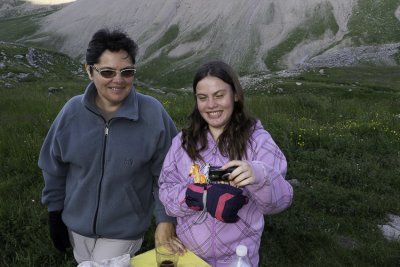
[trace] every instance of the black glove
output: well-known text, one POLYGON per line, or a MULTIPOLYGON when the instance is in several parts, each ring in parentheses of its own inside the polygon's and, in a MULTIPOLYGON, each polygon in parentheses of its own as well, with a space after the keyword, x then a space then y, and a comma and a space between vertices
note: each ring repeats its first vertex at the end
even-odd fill
POLYGON ((71 246, 69 238, 68 230, 66 226, 62 220, 61 213, 61 211, 53 211, 48 213, 48 219, 50 236, 52 240, 53 244, 55 248, 62 252, 66 252, 67 248, 71 247, 71 246))
POLYGON ((236 223, 239 219, 237 214, 244 205, 248 203, 248 197, 243 195, 243 191, 241 189, 225 184, 211 184, 207 185, 201 184, 189 184, 187 188, 185 201, 189 208, 199 211, 204 209, 203 198, 204 191, 207 190, 206 206, 207 212, 209 212, 211 216, 225 223, 236 223))
POLYGON ((192 183, 187 186, 185 201, 188 207, 194 210, 199 211, 203 210, 204 207, 203 202, 203 195, 204 191, 207 187, 207 185, 201 184, 194 184, 192 183))
POLYGON ((239 220, 238 213, 241 208, 248 203, 248 197, 243 195, 243 191, 241 189, 225 184, 214 184, 207 189, 207 203, 206 201, 207 210, 211 215, 213 217, 223 222, 228 223, 234 223, 239 220))

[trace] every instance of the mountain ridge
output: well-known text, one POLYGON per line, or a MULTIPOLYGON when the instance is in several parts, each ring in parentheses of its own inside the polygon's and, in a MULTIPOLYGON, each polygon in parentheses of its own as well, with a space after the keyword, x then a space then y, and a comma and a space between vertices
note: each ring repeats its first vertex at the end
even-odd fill
POLYGON ((119 28, 125 31, 139 43, 139 53, 138 64, 161 67, 165 73, 184 68, 210 58, 220 58, 231 64, 240 71, 245 73, 264 72, 317 66, 322 67, 369 62, 380 64, 399 64, 400 33, 396 30, 400 25, 400 4, 395 0, 378 1, 368 0, 289 0, 285 1, 273 0, 203 0, 199 1, 181 0, 150 0, 145 2, 138 0, 121 0, 111 5, 107 0, 76 0, 42 19, 39 31, 34 35, 28 36, 22 40, 49 44, 74 58, 82 60, 89 39, 96 30, 102 27, 119 28), (371 51, 380 51, 375 57, 371 51), (382 31, 385 37, 378 36, 382 31), (351 56, 349 60, 342 59, 351 56))
MULTIPOLYGON (((206 57, 210 54, 215 54, 232 64, 237 66, 249 61, 246 65, 251 69, 265 72, 268 68, 264 61, 268 51, 283 41, 290 32, 307 19, 310 13, 319 12, 331 12, 337 23, 338 31, 334 33, 328 29, 325 34, 325 38, 333 39, 324 45, 342 40, 344 34, 347 30, 347 22, 356 1, 350 0, 332 0, 328 1, 312 0, 301 1, 293 0, 285 1, 285 5, 275 0, 262 1, 258 0, 251 0, 244 2, 240 0, 218 1, 199 1, 177 0, 173 1, 153 0, 145 3, 135 0, 118 0, 118 8, 109 10, 100 21, 98 17, 101 12, 93 12, 89 16, 82 11, 93 5, 93 0, 86 0, 73 3, 46 18, 42 31, 64 36, 66 40, 60 48, 64 52, 71 55, 81 55, 92 33, 99 27, 96 23, 101 22, 107 26, 123 28, 138 41, 140 49, 140 56, 143 63, 147 63, 163 54, 169 58, 174 59, 179 58, 183 63, 193 61, 197 54, 201 54, 206 57), (174 26, 179 28, 178 33, 169 43, 149 54, 147 58, 143 57, 150 46, 158 42, 169 29, 174 26), (76 37, 76 32, 72 29, 77 27, 81 30, 80 41, 76 37), (252 59, 242 51, 253 51, 252 59), (118 19, 113 19, 118 11, 118 19), (194 38, 198 35, 202 36, 198 39, 194 38), (156 15, 152 16, 156 9, 156 15)), ((309 48, 311 44, 305 44, 298 47, 287 56, 288 60, 284 64, 291 68, 293 62, 297 62, 299 57, 304 57, 303 47, 309 48)), ((96 1, 97 11, 109 9, 108 1, 96 1)))

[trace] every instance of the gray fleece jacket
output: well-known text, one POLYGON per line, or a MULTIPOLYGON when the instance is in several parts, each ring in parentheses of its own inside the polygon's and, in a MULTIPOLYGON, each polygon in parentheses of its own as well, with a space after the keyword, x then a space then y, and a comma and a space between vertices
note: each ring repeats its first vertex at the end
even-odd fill
POLYGON ((156 218, 156 223, 168 221, 173 222, 174 218, 167 216, 158 196, 158 179, 164 158, 177 131, 172 120, 159 101, 151 97, 138 93, 134 87, 117 112, 109 121, 105 120, 95 106, 94 99, 97 92, 94 84, 90 83, 83 95, 75 96, 66 103, 54 121, 44 141, 39 158, 38 165, 42 169, 45 183, 42 195, 42 203, 47 205, 49 211, 63 210, 62 215, 63 220, 69 229, 79 234, 90 237, 101 237, 117 239, 136 239, 142 237, 150 224, 153 210, 156 218))

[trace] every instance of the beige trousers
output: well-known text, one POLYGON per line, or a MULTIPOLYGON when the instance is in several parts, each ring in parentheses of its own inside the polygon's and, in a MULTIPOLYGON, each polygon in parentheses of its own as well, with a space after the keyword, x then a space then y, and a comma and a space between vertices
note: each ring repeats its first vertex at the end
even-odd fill
POLYGON ((106 259, 110 259, 116 257, 126 254, 130 254, 132 258, 140 248, 143 242, 143 238, 136 240, 121 240, 117 239, 95 238, 91 238, 80 235, 74 232, 70 231, 69 233, 75 259, 78 263, 78 264, 84 261, 92 261, 99 262, 106 259))

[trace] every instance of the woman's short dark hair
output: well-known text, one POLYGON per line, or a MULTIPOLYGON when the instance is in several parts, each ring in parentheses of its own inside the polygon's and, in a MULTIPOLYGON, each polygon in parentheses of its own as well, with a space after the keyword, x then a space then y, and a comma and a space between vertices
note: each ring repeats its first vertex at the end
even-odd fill
POLYGON ((86 53, 86 64, 91 65, 98 63, 101 56, 106 49, 112 52, 117 52, 122 50, 126 51, 131 59, 133 64, 135 64, 138 47, 136 43, 125 33, 119 30, 115 30, 111 31, 105 28, 97 31, 92 37, 89 43, 86 53))
POLYGON ((223 155, 228 157, 232 160, 238 159, 238 160, 246 158, 246 149, 256 121, 246 110, 244 104, 244 98, 243 89, 240 83, 238 75, 231 66, 222 61, 212 61, 202 65, 197 71, 193 80, 193 91, 195 99, 195 103, 192 112, 188 117, 189 123, 188 127, 182 130, 182 145, 192 160, 201 159, 200 152, 207 148, 207 140, 208 124, 202 117, 197 107, 196 88, 199 81, 208 76, 216 77, 230 85, 236 98, 232 115, 230 120, 218 140, 218 145, 219 149, 223 155))

